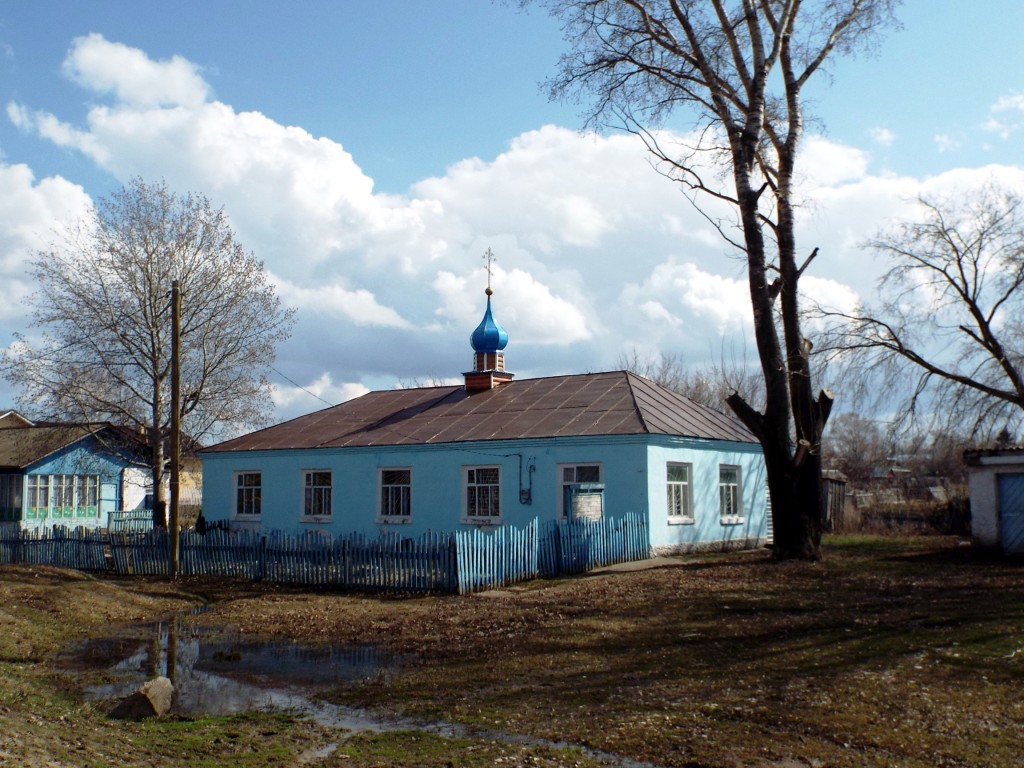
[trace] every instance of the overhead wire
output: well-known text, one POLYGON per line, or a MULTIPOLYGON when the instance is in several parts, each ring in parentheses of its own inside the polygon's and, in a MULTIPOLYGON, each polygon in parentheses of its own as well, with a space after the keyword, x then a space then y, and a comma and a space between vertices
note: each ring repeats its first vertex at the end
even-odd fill
POLYGON ((272 371, 297 388, 329 406, 337 405, 328 401, 306 388, 296 382, 273 366, 268 366, 272 371))

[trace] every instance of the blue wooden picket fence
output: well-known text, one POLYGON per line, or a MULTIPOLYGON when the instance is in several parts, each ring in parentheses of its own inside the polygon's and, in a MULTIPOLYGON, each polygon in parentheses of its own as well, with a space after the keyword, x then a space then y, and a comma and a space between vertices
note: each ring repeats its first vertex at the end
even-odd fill
MULTIPOLYGON (((205 534, 182 530, 179 539, 179 569, 182 576, 223 577, 378 593, 466 593, 508 585, 538 577, 581 572, 605 565, 650 557, 649 531, 642 514, 595 521, 553 522, 542 528, 536 519, 523 528, 505 527, 449 533, 428 533, 414 539, 391 534, 372 539, 356 533, 331 538, 319 532, 301 533, 208 530, 205 534)), ((168 576, 171 569, 168 533, 161 529, 135 532, 56 528, 43 530, 0 529, 0 563, 48 564, 82 570, 111 571, 120 575, 168 576)))
POLYGON ((261 548, 264 537, 252 531, 243 530, 232 532, 214 529, 202 535, 192 531, 181 531, 179 539, 179 567, 182 575, 236 578, 251 580, 261 580, 263 571, 261 564, 261 548))
POLYGON ((539 542, 539 574, 546 576, 582 573, 607 565, 650 558, 650 536, 646 517, 638 513, 628 513, 620 517, 610 517, 595 521, 584 519, 569 521, 550 521, 539 542))
POLYGON ((168 533, 162 529, 152 529, 144 533, 128 533, 108 532, 112 569, 119 575, 169 576, 171 570, 170 546, 168 533))
POLYGON ((52 529, 19 529, 8 527, 0 528, 0 563, 18 563, 42 565, 51 565, 78 570, 106 570, 108 566, 105 554, 106 536, 102 531, 93 528, 56 526, 52 529))
POLYGON ((151 531, 154 526, 154 515, 152 509, 137 509, 133 510, 120 510, 112 511, 108 514, 107 527, 109 531, 121 533, 143 533, 151 531))
POLYGON ((401 538, 394 534, 373 539, 357 534, 343 535, 333 539, 316 532, 295 535, 282 532, 260 533, 249 531, 210 530, 203 534, 184 530, 180 536, 179 561, 182 575, 216 576, 268 581, 278 583, 374 592, 437 592, 454 591, 455 555, 450 534, 427 533, 417 539, 401 538))
POLYGON ((487 532, 479 530, 460 531, 455 533, 459 593, 466 593, 503 586, 535 578, 538 574, 538 557, 537 520, 522 529, 503 527, 487 532))

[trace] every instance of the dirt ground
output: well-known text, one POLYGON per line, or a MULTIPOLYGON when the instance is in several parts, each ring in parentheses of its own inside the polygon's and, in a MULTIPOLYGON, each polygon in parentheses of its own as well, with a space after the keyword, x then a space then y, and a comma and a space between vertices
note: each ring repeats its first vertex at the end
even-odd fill
POLYGON ((637 761, 662 766, 1024 766, 1024 562, 985 555, 953 538, 842 538, 827 540, 824 563, 773 564, 765 551, 674 558, 471 596, 389 599, 296 591, 257 584, 101 580, 55 569, 0 567, 0 765, 286 765, 361 766, 606 765, 637 761), (111 625, 171 613, 205 601, 211 609, 191 620, 252 634, 331 644, 374 643, 411 659, 400 674, 358 681, 330 691, 329 700, 424 722, 456 722, 469 728, 456 739, 413 729, 382 734, 340 734, 294 716, 256 714, 223 718, 169 718, 142 724, 114 724, 81 696, 81 683, 57 669, 52 656, 72 639, 108 630, 111 625))

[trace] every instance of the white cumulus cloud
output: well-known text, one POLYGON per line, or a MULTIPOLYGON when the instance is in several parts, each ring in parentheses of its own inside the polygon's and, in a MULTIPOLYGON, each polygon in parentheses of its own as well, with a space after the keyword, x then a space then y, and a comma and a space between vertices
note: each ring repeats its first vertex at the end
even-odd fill
POLYGON ((879 126, 870 130, 869 134, 873 141, 881 146, 887 147, 893 144, 896 138, 896 134, 888 128, 879 126))
MULTIPOLYGON (((744 279, 705 270, 692 262, 679 260, 673 257, 655 266, 642 283, 626 284, 618 300, 618 316, 623 319, 630 318, 631 322, 623 324, 633 326, 629 342, 635 346, 645 346, 653 340, 667 352, 675 351, 672 347, 706 350, 708 340, 720 340, 725 335, 742 331, 750 322, 751 312, 748 289, 744 279)), ((733 263, 722 258, 718 268, 730 269, 733 263)))
POLYGON ((394 309, 380 304, 372 292, 366 289, 349 290, 338 284, 302 287, 294 285, 283 280, 277 280, 277 293, 285 304, 306 313, 345 318, 358 326, 379 326, 401 328, 411 328, 412 324, 406 320, 394 309))
MULTIPOLYGON (((546 345, 566 345, 591 338, 592 334, 581 308, 554 293, 528 273, 520 269, 507 270, 495 269, 494 285, 500 286, 493 298, 493 315, 510 335, 510 342, 546 345)), ((467 329, 467 335, 481 320, 485 304, 480 286, 487 283, 483 273, 478 271, 467 278, 445 271, 436 276, 433 286, 441 301, 437 313, 455 321, 459 327, 467 329)))
POLYGON ((29 307, 28 299, 34 288, 28 273, 30 261, 34 259, 37 253, 63 237, 67 227, 72 225, 90 209, 91 201, 82 188, 59 177, 52 177, 36 181, 31 170, 24 164, 7 165, 0 163, 0 319, 7 330, 14 330, 16 322, 21 327, 29 307))
POLYGON ((93 33, 73 40, 68 54, 63 63, 63 71, 73 81, 90 90, 101 93, 112 93, 120 102, 140 107, 164 105, 194 106, 206 101, 209 90, 196 65, 179 56, 163 61, 153 61, 143 51, 119 43, 107 41, 101 34, 93 33))
POLYGON ((797 171, 811 187, 832 186, 861 178, 866 174, 868 163, 868 153, 862 149, 837 143, 815 135, 810 135, 805 140, 797 161, 797 171))
MULTIPOLYGON (((480 256, 490 247, 498 257, 492 276, 494 316, 511 334, 506 360, 519 377, 607 369, 630 347, 682 355, 688 365, 717 360, 723 345, 753 339, 745 262, 723 239, 709 218, 735 237, 734 215, 719 202, 704 199, 702 215, 675 185, 654 170, 641 142, 629 135, 599 135, 548 125, 510 137, 506 149, 492 158, 469 158, 411 187, 406 195, 381 195, 339 137, 320 136, 214 99, 200 67, 179 57, 155 61, 143 51, 90 34, 73 42, 64 69, 95 101, 82 121, 72 122, 30 104, 8 103, 7 118, 22 130, 86 157, 117 180, 164 178, 174 190, 203 192, 227 212, 241 242, 263 260, 285 304, 298 308, 294 337, 279 350, 274 397, 281 418, 324 406, 306 390, 331 403, 402 381, 457 380, 469 361, 469 336, 483 314, 487 279, 480 256)), ((911 213, 916 195, 983 175, 979 168, 922 179, 869 174, 867 151, 808 134, 800 164, 804 205, 798 210, 798 260, 819 249, 803 280, 807 295, 844 306, 859 296, 869 296, 882 269, 859 246, 890 218, 911 213)), ((82 215, 90 203, 83 189, 58 177, 36 181, 26 166, 0 165, 0 268, 7 328, 25 316, 24 297, 32 291, 23 268, 30 252, 46 243, 53 223, 82 215)), ((694 144, 696 137, 658 134, 663 146, 694 144)), ((721 168, 706 167, 706 178, 721 178, 721 168)))
POLYGON ((947 133, 939 133, 934 136, 933 140, 939 153, 945 153, 954 151, 960 148, 962 141, 954 135, 947 133))
POLYGON ((988 119, 985 124, 986 130, 995 133, 1002 139, 1007 140, 1024 126, 1024 93, 1013 93, 1002 96, 990 107, 988 119))

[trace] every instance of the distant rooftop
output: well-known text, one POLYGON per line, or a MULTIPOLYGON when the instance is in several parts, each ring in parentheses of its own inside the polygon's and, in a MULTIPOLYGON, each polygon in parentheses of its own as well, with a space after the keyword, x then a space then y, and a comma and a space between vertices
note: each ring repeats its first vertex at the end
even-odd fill
POLYGON ((67 424, 68 425, 28 426, 13 426, 0 429, 0 468, 20 470, 92 434, 94 430, 85 425, 67 424))

